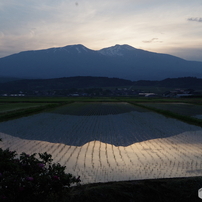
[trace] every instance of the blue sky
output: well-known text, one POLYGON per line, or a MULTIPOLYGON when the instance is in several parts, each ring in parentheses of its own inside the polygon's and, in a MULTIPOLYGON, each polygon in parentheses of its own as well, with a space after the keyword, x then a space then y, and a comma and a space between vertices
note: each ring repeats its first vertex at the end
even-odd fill
POLYGON ((202 0, 171 0, 167 1, 163 0, 95 0, 34 0, 2 0, 0 3, 0 57, 27 50, 36 50, 54 47, 62 47, 67 45, 82 44, 91 49, 98 50, 118 44, 128 44, 134 47, 150 51, 175 55, 188 60, 193 60, 202 61, 202 0))

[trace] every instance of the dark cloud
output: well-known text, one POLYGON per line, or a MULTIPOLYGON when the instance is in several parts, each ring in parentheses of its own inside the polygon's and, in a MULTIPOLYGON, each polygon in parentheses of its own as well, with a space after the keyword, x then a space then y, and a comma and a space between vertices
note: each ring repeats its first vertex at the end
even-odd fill
POLYGON ((163 41, 158 41, 158 38, 152 38, 151 40, 141 41, 144 43, 149 43, 156 42, 160 42, 161 43, 163 41))
POLYGON ((186 20, 191 21, 202 22, 202 18, 189 18, 186 20))

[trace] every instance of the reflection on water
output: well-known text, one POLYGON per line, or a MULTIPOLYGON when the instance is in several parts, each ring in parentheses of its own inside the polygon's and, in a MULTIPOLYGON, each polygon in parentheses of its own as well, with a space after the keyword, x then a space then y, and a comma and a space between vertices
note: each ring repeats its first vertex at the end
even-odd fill
POLYGON ((67 145, 80 146, 92 141, 98 141, 118 146, 127 146, 135 143, 152 139, 169 137, 188 131, 194 131, 202 129, 196 126, 191 125, 151 112, 141 112, 133 111, 131 112, 113 115, 91 116, 86 116, 64 115, 52 113, 42 113, 35 115, 5 122, 0 123, 0 132, 25 139, 46 141, 54 143, 63 143, 67 145))
POLYGON ((66 172, 81 176, 82 183, 115 181, 140 179, 161 178, 197 176, 202 175, 202 161, 201 157, 202 141, 202 131, 196 131, 194 132, 185 132, 176 136, 150 140, 133 144, 126 147, 120 146, 116 146, 98 141, 89 142, 82 146, 72 146, 58 143, 54 143, 32 140, 27 140, 0 133, 0 137, 4 140, 0 142, 0 146, 5 150, 8 146, 11 150, 15 150, 19 153, 24 152, 31 154, 31 153, 46 152, 52 154, 54 161, 66 166, 66 172))
POLYGON ((30 153, 40 153, 47 152, 52 154, 54 160, 59 163, 66 166, 66 171, 78 176, 79 174, 83 183, 141 179, 156 178, 182 177, 187 176, 202 175, 202 160, 201 156, 202 146, 202 131, 200 127, 194 126, 154 113, 146 111, 128 104, 120 103, 97 103, 93 104, 79 103, 66 106, 48 113, 42 113, 5 122, 0 123, 0 136, 3 140, 0 144, 5 150, 8 146, 11 150, 16 150, 19 154, 23 152, 30 153))
POLYGON ((125 102, 89 102, 74 102, 76 103, 69 104, 62 107, 59 107, 51 111, 51 113, 54 113, 66 115, 86 116, 95 116, 112 115, 126 113, 134 111, 143 112, 148 112, 148 110, 143 108, 138 107, 125 102))

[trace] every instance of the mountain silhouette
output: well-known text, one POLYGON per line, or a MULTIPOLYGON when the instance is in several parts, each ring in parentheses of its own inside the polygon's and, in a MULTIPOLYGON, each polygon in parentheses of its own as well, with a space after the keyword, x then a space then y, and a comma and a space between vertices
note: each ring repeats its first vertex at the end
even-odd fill
POLYGON ((166 78, 187 77, 189 76, 194 77, 202 78, 202 62, 188 61, 171 55, 156 53, 134 48, 134 47, 127 45, 117 45, 99 50, 98 51, 89 49, 80 44, 78 45, 71 45, 59 48, 53 48, 42 50, 30 51, 26 51, 11 55, 6 57, 0 58, 0 76, 23 78, 39 78, 43 79, 64 77, 85 76, 113 77, 132 80, 132 81, 144 79, 145 80, 161 80, 166 78))

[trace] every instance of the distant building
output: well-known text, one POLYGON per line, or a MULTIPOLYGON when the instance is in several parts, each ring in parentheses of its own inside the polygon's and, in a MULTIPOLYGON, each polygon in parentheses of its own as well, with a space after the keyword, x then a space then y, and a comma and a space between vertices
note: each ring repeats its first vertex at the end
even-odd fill
POLYGON ((75 94, 70 94, 70 96, 77 97, 80 95, 77 93, 73 93, 75 94))
POLYGON ((145 93, 139 93, 139 96, 150 97, 156 97, 158 95, 154 93, 147 93, 143 92, 145 93))
POLYGON ((10 94, 10 96, 15 97, 21 97, 26 95, 22 93, 18 93, 20 94, 10 94))
POLYGON ((192 89, 185 89, 187 90, 181 89, 176 89, 172 91, 167 91, 162 95, 165 97, 184 97, 187 96, 185 97, 192 96, 194 94, 194 90, 192 89))

